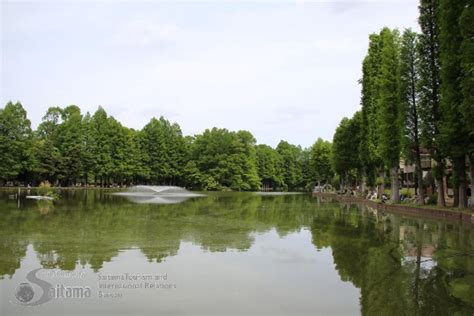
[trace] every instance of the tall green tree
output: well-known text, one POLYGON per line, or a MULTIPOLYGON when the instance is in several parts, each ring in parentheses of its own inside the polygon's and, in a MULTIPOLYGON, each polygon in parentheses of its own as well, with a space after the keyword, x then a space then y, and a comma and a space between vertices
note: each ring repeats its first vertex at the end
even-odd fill
POLYGON ((257 166, 258 174, 261 180, 262 187, 265 189, 270 188, 274 190, 279 189, 284 189, 285 187, 283 171, 283 163, 282 158, 276 150, 269 146, 261 144, 256 146, 256 150, 257 166))
POLYGON ((132 152, 133 144, 130 143, 129 136, 129 132, 127 128, 123 126, 113 117, 107 117, 108 133, 110 140, 110 152, 112 167, 110 174, 110 176, 113 182, 122 184, 126 183, 130 183, 132 176, 133 161, 132 152))
POLYGON ((16 103, 8 102, 4 108, 0 109, 0 180, 5 181, 13 181, 18 180, 20 176, 26 172, 28 159, 28 152, 31 142, 31 124, 27 117, 27 113, 24 109, 21 103, 17 102, 16 103))
POLYGON ((284 175, 284 182, 289 190, 297 189, 302 182, 303 178, 302 171, 302 151, 301 147, 294 145, 282 140, 277 146, 276 149, 282 158, 283 163, 284 175))
POLYGON ((442 120, 440 105, 440 50, 439 27, 439 0, 421 0, 419 7, 419 23, 421 30, 418 47, 419 53, 419 63, 420 79, 419 83, 420 99, 420 109, 419 113, 421 121, 421 144, 429 151, 431 158, 436 162, 433 167, 433 171, 437 189, 437 206, 445 206, 445 190, 443 180, 445 168, 445 155, 442 150, 440 135, 440 127, 442 120))
POLYGON ((145 152, 146 162, 150 169, 150 179, 153 183, 164 184, 177 184, 183 173, 184 157, 184 141, 180 127, 176 124, 172 124, 167 120, 162 117, 158 119, 153 118, 142 130, 142 148, 145 152))
POLYGON ((248 131, 231 132, 226 129, 213 128, 212 130, 206 129, 203 134, 196 135, 193 146, 193 151, 191 159, 195 161, 195 165, 188 164, 187 167, 188 172, 193 172, 198 178, 201 188, 212 190, 216 189, 229 188, 233 190, 255 190, 259 188, 260 184, 260 180, 258 176, 256 151, 255 150, 255 138, 248 131))
POLYGON ((92 127, 91 123, 92 119, 90 113, 88 112, 83 116, 82 125, 81 123, 82 128, 83 142, 83 152, 81 157, 81 161, 84 185, 89 185, 90 177, 94 168, 94 158, 92 150, 93 146, 93 138, 92 127))
POLYGON ((401 100, 403 108, 402 112, 404 137, 403 145, 405 156, 407 160, 415 163, 415 169, 416 175, 415 179, 418 190, 418 204, 424 204, 424 200, 425 194, 422 180, 423 176, 421 162, 420 138, 419 95, 419 90, 418 90, 420 78, 418 66, 418 54, 417 50, 418 40, 418 35, 410 29, 406 29, 403 34, 402 38, 400 60, 400 84, 401 100))
POLYGON ((471 2, 467 3, 459 20, 462 38, 461 49, 461 66, 463 73, 461 80, 461 85, 463 96, 463 101, 461 110, 465 124, 468 130, 469 138, 467 151, 469 156, 470 168, 471 192, 474 192, 474 22, 474 4, 471 2))
POLYGON ((109 185, 110 183, 110 177, 113 171, 113 162, 111 152, 111 139, 109 133, 109 122, 107 112, 101 107, 99 107, 91 118, 89 131, 91 139, 90 150, 92 156, 94 160, 93 165, 94 184, 102 186, 109 185))
POLYGON ((28 167, 29 171, 29 178, 34 186, 43 181, 47 181, 53 184, 59 177, 58 173, 59 171, 61 160, 61 155, 59 151, 49 139, 40 138, 35 135, 29 153, 28 167))
POLYGON ((259 188, 261 182, 258 175, 256 151, 255 148, 256 140, 250 132, 241 130, 235 133, 237 140, 234 146, 235 155, 232 155, 235 165, 239 167, 234 170, 237 174, 232 176, 234 184, 230 188, 242 190, 255 190, 259 188), (238 174, 241 171, 241 175, 238 174))
POLYGON ((310 149, 310 159, 309 163, 310 169, 310 173, 312 177, 311 181, 316 182, 319 186, 323 183, 329 183, 333 177, 333 174, 331 160, 331 153, 332 147, 331 143, 320 138, 315 142, 310 149))
POLYGON ((333 167, 335 172, 340 175, 341 183, 341 188, 345 189, 347 185, 351 184, 350 176, 354 174, 357 175, 362 166, 362 163, 359 158, 360 156, 359 152, 361 137, 360 138, 362 120, 360 112, 356 112, 352 119, 344 118, 342 119, 334 134, 332 145, 332 153, 331 158, 333 167))
POLYGON ((56 146, 59 150, 61 156, 60 167, 64 185, 68 186, 77 182, 82 175, 82 157, 84 149, 82 121, 82 116, 79 107, 72 105, 61 110, 61 118, 62 122, 56 131, 57 133, 55 136, 56 146))
POLYGON ((35 133, 35 138, 31 153, 31 171, 33 174, 33 180, 38 181, 42 181, 46 180, 55 185, 64 179, 63 157, 58 146, 59 142, 57 138, 59 134, 59 125, 61 124, 62 116, 62 109, 58 107, 49 107, 35 133))
POLYGON ((465 74, 462 67, 462 56, 463 36, 460 23, 463 12, 470 1, 466 0, 440 0, 440 44, 441 76, 441 110, 442 114, 441 135, 442 144, 452 162, 453 167, 454 197, 455 200, 454 205, 463 208, 467 207, 466 180, 466 157, 468 153, 469 143, 469 132, 468 121, 472 124, 472 118, 465 118, 463 115, 463 106, 464 102, 463 85, 465 74))
POLYGON ((400 159, 402 130, 401 129, 401 107, 399 89, 399 45, 398 32, 385 28, 381 32, 380 36, 383 44, 380 55, 380 70, 378 78, 379 82, 378 119, 379 136, 378 151, 386 167, 390 170, 391 180, 391 199, 395 202, 399 202, 399 184, 398 175, 400 159))
POLYGON ((358 150, 364 177, 362 184, 363 191, 365 183, 372 188, 376 183, 376 168, 381 166, 382 162, 377 151, 379 137, 377 120, 378 106, 377 100, 379 91, 377 78, 380 70, 380 58, 381 42, 379 34, 371 34, 369 37, 369 46, 367 54, 363 62, 362 67, 361 92, 361 118, 362 122, 361 127, 361 139, 358 150))

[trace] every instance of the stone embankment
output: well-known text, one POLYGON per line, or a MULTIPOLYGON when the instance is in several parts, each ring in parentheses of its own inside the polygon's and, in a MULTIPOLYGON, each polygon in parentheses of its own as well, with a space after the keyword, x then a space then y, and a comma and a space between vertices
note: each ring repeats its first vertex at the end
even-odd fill
POLYGON ((412 205, 390 204, 366 199, 359 197, 343 195, 339 195, 334 193, 313 193, 313 196, 318 196, 328 198, 346 203, 358 203, 367 205, 388 212, 406 214, 418 216, 424 216, 433 218, 444 219, 469 223, 474 225, 474 213, 469 213, 469 211, 461 211, 449 209, 444 210, 440 209, 425 207, 417 207, 412 205))

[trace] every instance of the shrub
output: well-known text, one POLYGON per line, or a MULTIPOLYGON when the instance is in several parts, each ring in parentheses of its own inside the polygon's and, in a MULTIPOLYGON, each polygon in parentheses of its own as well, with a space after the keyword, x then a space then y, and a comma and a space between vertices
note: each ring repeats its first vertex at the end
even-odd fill
POLYGON ((427 198, 427 203, 425 204, 432 205, 436 205, 437 203, 437 194, 436 193, 429 195, 427 198))
POLYGON ((43 196, 47 196, 53 198, 54 200, 58 200, 60 196, 56 193, 54 192, 52 187, 50 183, 48 181, 44 181, 40 183, 38 190, 38 194, 43 196))
POLYGON ((403 188, 405 189, 401 189, 400 192, 400 196, 403 195, 408 198, 411 198, 412 196, 412 194, 408 188, 403 188))
POLYGON ((44 196, 48 195, 52 192, 51 185, 49 181, 42 181, 39 186, 38 191, 39 194, 44 196))

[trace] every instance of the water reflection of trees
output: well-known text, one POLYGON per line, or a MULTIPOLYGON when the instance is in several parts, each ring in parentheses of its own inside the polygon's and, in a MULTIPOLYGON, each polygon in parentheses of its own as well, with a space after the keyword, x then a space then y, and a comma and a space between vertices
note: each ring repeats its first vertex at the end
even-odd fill
POLYGON ((474 236, 471 226, 458 225, 449 223, 400 217, 395 215, 384 214, 365 207, 362 211, 354 207, 344 207, 326 212, 319 212, 315 214, 312 228, 313 242, 318 249, 330 246, 333 252, 334 261, 342 280, 351 282, 361 290, 361 310, 364 315, 402 315, 406 314, 425 315, 445 315, 457 312, 471 314, 474 310, 474 268, 474 236))
POLYGON ((459 224, 402 217, 384 213, 368 208, 358 209, 354 206, 323 202, 316 208, 317 201, 307 196, 255 196, 248 194, 217 194, 172 205, 133 204, 120 197, 109 195, 102 191, 64 191, 61 200, 48 208, 33 201, 23 201, 19 210, 16 201, 5 199, 0 200, 0 275, 13 275, 25 255, 28 244, 32 244, 43 267, 71 270, 78 265, 89 265, 96 271, 119 254, 122 249, 139 248, 149 261, 160 262, 178 252, 182 240, 194 243, 206 251, 248 250, 254 242, 254 234, 274 229, 282 236, 306 227, 310 229, 316 249, 331 247, 336 268, 342 280, 351 282, 361 290, 361 309, 364 314, 451 314, 457 311, 471 314, 474 310, 474 235, 472 228, 459 224))
POLYGON ((138 204, 131 203, 122 197, 109 195, 102 191, 63 191, 61 200, 57 202, 45 212, 44 205, 40 205, 35 201, 22 201, 22 207, 18 209, 15 201, 1 200, 0 208, 5 215, 0 220, 0 237, 2 241, 0 248, 0 275, 12 275, 19 266, 20 259, 25 256, 27 245, 31 243, 44 267, 70 270, 75 268, 77 264, 90 264, 94 270, 100 269, 104 262, 108 262, 123 249, 139 248, 149 261, 159 262, 168 257, 176 254, 182 241, 188 241, 198 245, 207 251, 225 251, 230 248, 245 251, 253 244, 253 233, 267 231, 274 227, 281 236, 310 224, 314 207, 309 199, 304 203, 297 202, 295 196, 281 196, 263 197, 246 194, 221 194, 187 201, 181 204, 170 205, 138 204))

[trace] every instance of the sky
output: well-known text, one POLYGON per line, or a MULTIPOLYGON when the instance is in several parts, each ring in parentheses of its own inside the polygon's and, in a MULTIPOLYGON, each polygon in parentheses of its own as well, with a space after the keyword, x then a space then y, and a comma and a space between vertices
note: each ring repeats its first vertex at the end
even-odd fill
POLYGON ((417 31, 418 0, 326 1, 136 1, 0 1, 1 25, 0 103, 2 107, 9 101, 20 101, 27 111, 33 127, 37 127, 49 107, 76 104, 84 112, 94 112, 99 105, 126 126, 141 129, 153 117, 164 117, 180 125, 184 135, 194 135, 213 127, 250 131, 260 143, 276 146, 282 139, 308 148, 319 137, 329 141, 343 116, 351 117, 360 107, 360 93, 361 63, 367 51, 368 35, 386 26, 402 30, 409 27, 417 31))

